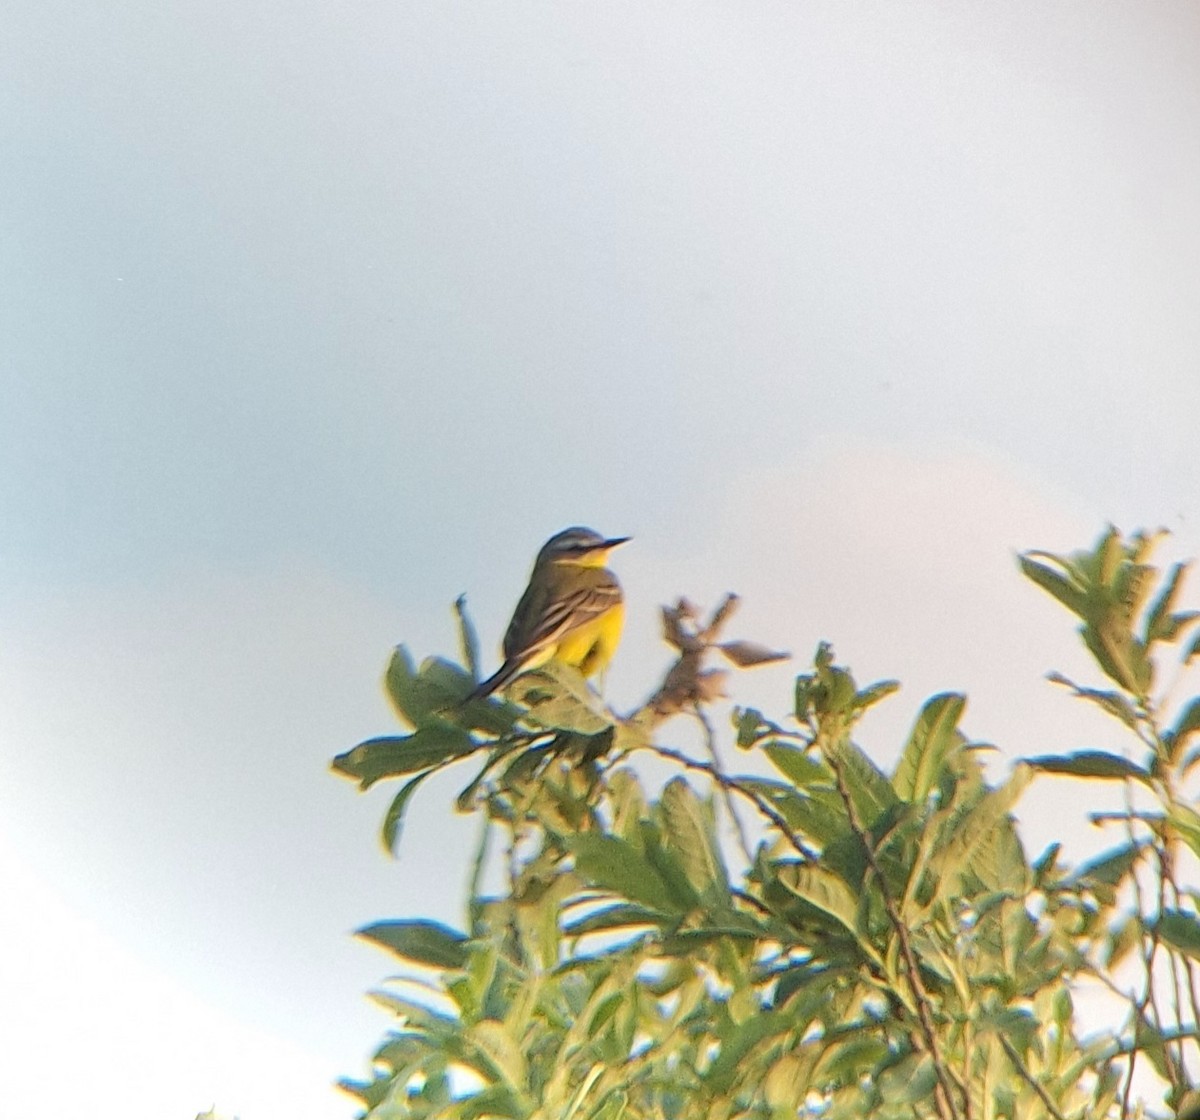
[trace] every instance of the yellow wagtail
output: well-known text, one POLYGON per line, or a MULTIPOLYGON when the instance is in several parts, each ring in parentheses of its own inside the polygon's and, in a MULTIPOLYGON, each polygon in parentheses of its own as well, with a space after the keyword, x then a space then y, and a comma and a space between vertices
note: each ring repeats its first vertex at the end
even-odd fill
POLYGON ((555 535, 541 549, 534 564, 529 583, 516 608, 503 642, 504 661, 497 672, 477 686, 467 700, 483 698, 508 684, 521 673, 554 659, 578 669, 586 678, 595 675, 608 664, 619 641, 624 621, 624 604, 621 588, 613 573, 604 566, 610 551, 631 538, 605 538, 589 528, 571 527, 555 535))

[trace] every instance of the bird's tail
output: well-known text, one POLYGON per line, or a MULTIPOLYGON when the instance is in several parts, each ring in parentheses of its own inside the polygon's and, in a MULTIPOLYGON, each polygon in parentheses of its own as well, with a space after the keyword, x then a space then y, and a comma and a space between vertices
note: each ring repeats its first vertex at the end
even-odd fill
POLYGON ((464 702, 469 702, 485 698, 507 685, 520 674, 524 666, 524 662, 518 659, 510 658, 505 660, 496 673, 479 684, 469 695, 464 702))

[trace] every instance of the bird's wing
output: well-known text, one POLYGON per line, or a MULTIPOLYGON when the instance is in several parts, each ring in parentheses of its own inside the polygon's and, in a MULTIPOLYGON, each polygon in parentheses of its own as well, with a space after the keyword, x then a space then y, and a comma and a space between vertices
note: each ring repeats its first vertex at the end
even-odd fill
POLYGON ((569 632, 587 624, 620 604, 622 600, 621 590, 611 577, 572 591, 561 597, 551 598, 543 608, 521 619, 522 624, 518 629, 516 615, 505 641, 505 652, 508 657, 526 660, 556 643, 569 632))

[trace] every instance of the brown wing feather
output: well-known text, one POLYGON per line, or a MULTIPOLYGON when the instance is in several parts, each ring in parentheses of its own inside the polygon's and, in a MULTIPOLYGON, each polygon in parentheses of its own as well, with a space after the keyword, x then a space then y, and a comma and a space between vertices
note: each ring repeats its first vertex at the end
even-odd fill
MULTIPOLYGON (((499 670, 476 688, 468 699, 479 699, 506 685, 520 673, 526 665, 573 630, 588 623, 621 603, 621 590, 613 574, 605 569, 589 570, 587 584, 563 595, 560 581, 550 579, 539 583, 536 590, 532 580, 518 604, 503 641, 504 661, 499 670)), ((578 573, 574 573, 571 582, 578 582, 578 573)))

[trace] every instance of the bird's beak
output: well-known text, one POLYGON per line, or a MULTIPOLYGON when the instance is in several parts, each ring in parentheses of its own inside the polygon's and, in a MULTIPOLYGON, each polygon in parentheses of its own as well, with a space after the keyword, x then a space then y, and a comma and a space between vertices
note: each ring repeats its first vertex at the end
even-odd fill
POLYGON ((606 550, 610 550, 628 542, 632 537, 622 537, 620 538, 612 538, 604 541, 602 547, 606 550))

